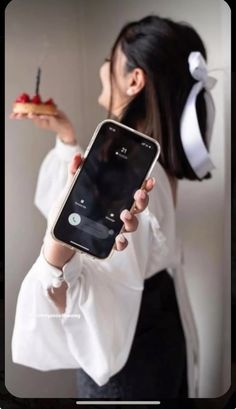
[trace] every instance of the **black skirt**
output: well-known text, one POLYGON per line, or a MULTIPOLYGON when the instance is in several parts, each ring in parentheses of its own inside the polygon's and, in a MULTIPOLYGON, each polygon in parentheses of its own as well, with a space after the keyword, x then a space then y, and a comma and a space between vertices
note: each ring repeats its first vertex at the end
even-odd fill
POLYGON ((99 387, 81 368, 77 372, 77 384, 79 399, 120 400, 140 401, 145 400, 157 400, 173 398, 188 398, 187 373, 186 344, 178 307, 173 280, 165 269, 151 277, 145 280, 139 316, 135 334, 129 357, 125 365, 118 373, 111 377, 105 385, 99 387))

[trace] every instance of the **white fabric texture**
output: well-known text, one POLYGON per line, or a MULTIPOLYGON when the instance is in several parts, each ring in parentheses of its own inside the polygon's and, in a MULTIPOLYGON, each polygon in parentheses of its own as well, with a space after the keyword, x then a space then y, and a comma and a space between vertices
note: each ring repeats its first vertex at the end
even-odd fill
MULTIPOLYGON (((17 302, 15 322, 12 340, 12 354, 13 362, 44 371, 66 368, 83 368, 98 385, 103 385, 124 366, 128 358, 137 322, 142 294, 144 279, 166 268, 175 279, 178 269, 179 259, 176 250, 175 211, 168 179, 162 166, 157 162, 151 174, 156 178, 157 185, 150 194, 148 208, 138 216, 139 224, 137 231, 133 233, 124 233, 130 243, 123 252, 114 251, 110 259, 98 260, 77 252, 61 271, 47 263, 42 251, 32 267, 23 280, 17 302), (68 285, 65 313, 61 315, 46 291, 52 287, 58 287, 64 278, 68 285)), ((70 147, 57 140, 55 148, 50 151, 41 165, 34 203, 47 218, 52 205, 57 199, 66 182, 68 163, 76 152, 84 152, 79 146, 70 147)), ((185 311, 185 305, 190 309, 187 320, 192 322, 184 328, 194 328, 191 334, 185 334, 188 346, 189 362, 193 362, 191 356, 196 353, 196 332, 186 290, 183 296, 178 301, 181 311, 185 311)), ((188 369, 191 398, 196 388, 197 379, 193 377, 193 367, 188 369)), ((181 285, 184 275, 178 273, 178 282, 180 287, 187 288, 181 285)))

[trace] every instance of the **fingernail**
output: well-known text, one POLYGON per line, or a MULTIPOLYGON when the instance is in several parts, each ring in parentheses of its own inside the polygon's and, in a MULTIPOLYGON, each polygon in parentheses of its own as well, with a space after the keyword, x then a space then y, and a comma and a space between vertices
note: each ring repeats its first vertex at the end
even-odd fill
POLYGON ((124 219, 131 220, 132 216, 128 210, 125 210, 124 216, 126 218, 124 219))
POLYGON ((154 186, 156 182, 156 181, 155 177, 150 178, 152 179, 152 182, 154 186))

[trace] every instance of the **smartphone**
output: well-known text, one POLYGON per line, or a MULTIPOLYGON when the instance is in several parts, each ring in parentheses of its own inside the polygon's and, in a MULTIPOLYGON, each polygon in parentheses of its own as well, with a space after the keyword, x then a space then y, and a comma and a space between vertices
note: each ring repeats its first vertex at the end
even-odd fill
POLYGON ((86 150, 83 163, 76 173, 71 186, 62 205, 51 231, 53 238, 75 250, 84 252, 95 258, 104 259, 111 256, 116 236, 124 230, 124 224, 120 218, 122 210, 127 209, 131 211, 134 205, 134 193, 143 186, 145 180, 149 175, 160 153, 160 146, 156 140, 113 120, 108 119, 101 122, 97 127, 86 150))

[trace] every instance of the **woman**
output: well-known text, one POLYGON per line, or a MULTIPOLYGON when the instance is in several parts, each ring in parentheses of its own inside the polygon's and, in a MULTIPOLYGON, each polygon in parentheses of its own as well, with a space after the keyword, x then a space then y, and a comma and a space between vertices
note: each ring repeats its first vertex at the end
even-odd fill
MULTIPOLYGON (((149 16, 139 21, 128 24, 122 29, 108 57, 99 71, 103 88, 98 102, 109 111, 109 116, 147 134, 158 140, 162 149, 159 163, 155 165, 152 175, 158 180, 158 188, 150 194, 149 203, 146 191, 137 191, 135 197, 138 216, 126 211, 120 215, 128 231, 134 231, 127 239, 126 234, 116 239, 117 252, 108 260, 94 260, 65 248, 56 242, 46 233, 43 246, 39 257, 23 281, 18 300, 12 345, 13 361, 42 370, 65 368, 79 368, 77 377, 79 397, 124 400, 153 400, 186 397, 190 395, 187 377, 187 353, 186 338, 190 349, 195 345, 189 331, 188 311, 179 312, 174 283, 179 254, 176 250, 175 215, 178 179, 201 180, 209 177, 212 164, 208 154, 208 144, 213 121, 209 108, 213 106, 209 91, 209 79, 206 72, 206 51, 198 34, 190 26, 155 16, 149 16), (63 314, 59 319, 38 319, 37 315, 54 314, 59 311, 63 314), (29 315, 29 305, 33 309, 29 315)), ((58 135, 55 149, 49 152, 41 167, 35 199, 38 207, 46 217, 54 201, 65 184, 66 164, 72 155, 79 150, 72 125, 63 113, 59 112, 57 117, 53 118, 31 116, 37 126, 57 131, 58 135)), ((81 161, 81 157, 78 153, 71 162, 70 173, 74 174, 81 161)), ((149 180, 146 185, 147 192, 153 188, 153 180, 149 180)), ((49 218, 49 227, 57 208, 55 205, 49 218)), ((189 357, 196 354, 196 350, 188 352, 189 357)))

